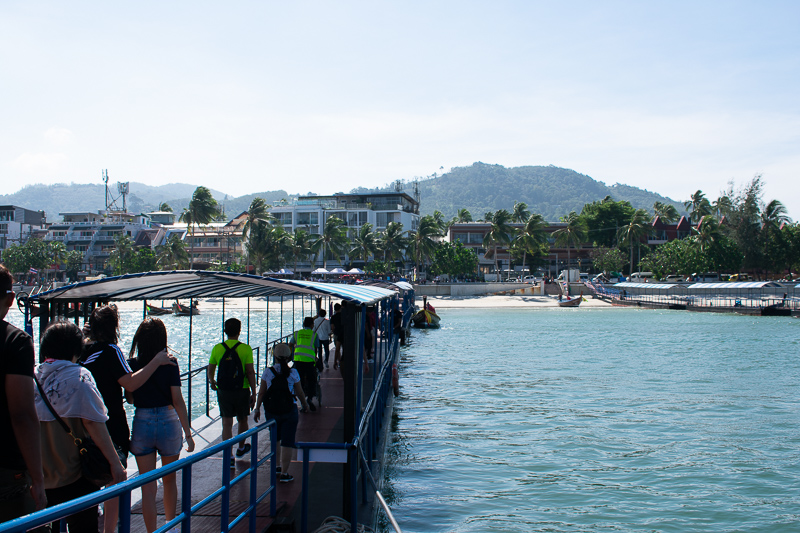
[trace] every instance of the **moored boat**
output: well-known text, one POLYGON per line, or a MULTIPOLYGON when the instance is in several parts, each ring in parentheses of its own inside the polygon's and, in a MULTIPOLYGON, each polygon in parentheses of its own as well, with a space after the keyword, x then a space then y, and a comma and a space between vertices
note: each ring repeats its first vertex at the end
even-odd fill
POLYGON ((173 310, 168 308, 155 306, 150 304, 146 301, 145 302, 146 309, 148 315, 155 316, 165 315, 173 313, 173 310))
POLYGON ((178 301, 172 305, 172 311, 176 316, 180 316, 199 315, 200 313, 195 301, 191 307, 183 305, 178 301))
POLYGON ((423 296, 423 308, 418 311, 412 316, 411 321, 413 326, 419 328, 435 328, 439 327, 440 319, 433 306, 427 303, 427 299, 423 296))
POLYGON ((558 303, 559 307, 578 307, 583 300, 582 296, 571 298, 567 295, 566 299, 559 300, 558 303))

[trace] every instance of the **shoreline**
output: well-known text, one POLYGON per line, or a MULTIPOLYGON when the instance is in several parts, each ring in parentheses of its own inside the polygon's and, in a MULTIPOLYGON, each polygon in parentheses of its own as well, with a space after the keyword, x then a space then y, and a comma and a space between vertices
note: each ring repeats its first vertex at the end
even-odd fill
MULTIPOLYGON (((445 296, 428 296, 426 301, 438 309, 476 308, 559 308, 557 298, 549 296, 515 295, 483 295, 479 296, 461 296, 457 297, 445 296)), ((585 301, 581 303, 580 308, 599 308, 612 307, 611 303, 585 296, 585 301)), ((421 297, 417 297, 417 305, 421 305, 421 297)))

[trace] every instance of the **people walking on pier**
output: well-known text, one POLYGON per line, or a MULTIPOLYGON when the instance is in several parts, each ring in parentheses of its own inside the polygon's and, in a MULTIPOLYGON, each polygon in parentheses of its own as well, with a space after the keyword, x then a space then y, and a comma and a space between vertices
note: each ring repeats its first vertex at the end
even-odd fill
MULTIPOLYGON (((106 425, 111 438, 118 450, 123 466, 127 468, 127 457, 130 450, 130 431, 123 403, 122 389, 133 392, 143 385, 160 365, 174 365, 178 364, 167 353, 159 353, 144 367, 135 372, 129 366, 121 350, 117 345, 119 328, 119 314, 116 306, 112 304, 96 308, 90 316, 87 330, 91 340, 84 348, 82 363, 92 374, 107 410, 108 418, 106 425)), ((104 503, 104 521, 106 533, 114 532, 118 517, 118 500, 115 498, 104 503)))
POLYGON ((334 305, 334 311, 330 320, 330 325, 334 340, 334 369, 338 369, 340 364, 341 358, 342 338, 344 330, 343 326, 342 317, 341 305, 338 303, 334 305))
MULTIPOLYGON (((227 440, 233 437, 232 426, 234 417, 238 421, 238 435, 249 430, 248 416, 256 401, 256 381, 254 369, 252 347, 238 340, 241 330, 241 321, 235 318, 225 320, 224 331, 227 338, 224 342, 216 345, 212 349, 207 372, 208 379, 212 390, 217 391, 219 408, 222 421, 222 439, 227 440), (215 374, 218 366, 220 370, 215 374)), ((251 443, 240 442, 236 452, 236 457, 243 457, 251 448, 251 443)), ((234 466, 235 458, 231 457, 231 466, 234 466)))
POLYGON ((294 368, 296 368, 301 378, 301 384, 311 411, 317 411, 313 403, 313 399, 316 395, 317 383, 317 371, 315 367, 315 361, 319 342, 317 334, 313 331, 314 323, 313 317, 305 317, 303 323, 303 329, 294 332, 293 336, 289 344, 292 347, 294 355, 294 368))
MULTIPOLYGON (((188 452, 193 452, 195 445, 184 399, 182 395, 179 366, 167 365, 158 368, 146 383, 131 394, 126 394, 135 406, 131 440, 131 453, 135 456, 140 475, 156 468, 156 452, 161 456, 161 465, 165 466, 179 459, 183 440, 182 431, 186 439, 188 452)), ((139 327, 132 340, 129 364, 134 371, 144 367, 158 354, 167 351, 167 330, 161 319, 146 317, 139 327)), ((154 531, 157 526, 156 494, 158 485, 154 481, 142 486, 142 514, 148 532, 154 531)), ((177 493, 176 472, 163 476, 163 497, 165 520, 169 521, 176 517, 177 493)))
POLYGON ((11 520, 45 507, 46 501, 40 449, 40 430, 36 415, 33 386, 34 364, 34 349, 31 337, 4 320, 15 299, 12 275, 5 266, 0 265, 0 340, 2 344, 0 362, 0 429, 4 437, 0 440, 0 522, 11 520))
POLYGON ((329 368, 330 342, 330 336, 331 330, 330 321, 326 319, 326 312, 324 309, 320 309, 314 322, 314 326, 313 330, 317 333, 320 346, 317 352, 317 357, 322 358, 322 351, 324 350, 325 354, 323 359, 325 368, 329 368))
POLYGON ((300 400, 304 413, 309 409, 300 381, 300 377, 297 371, 289 366, 292 359, 291 347, 287 344, 282 343, 274 345, 273 352, 274 364, 263 371, 254 415, 254 419, 257 423, 260 418, 260 409, 263 404, 265 413, 265 422, 272 420, 276 421, 277 440, 280 445, 275 451, 277 465, 278 478, 279 482, 289 482, 293 480, 293 476, 288 473, 290 463, 293 458, 297 425, 299 417, 294 395, 300 400))
MULTIPOLYGON (((40 422, 42 459, 48 508, 100 490, 94 482, 83 476, 79 449, 73 438, 84 439, 88 436, 97 445, 110 466, 114 483, 123 482, 127 476, 106 425, 108 418, 106 408, 90 371, 76 363, 83 349, 83 334, 76 324, 67 321, 60 321, 49 325, 43 334, 40 343, 40 357, 45 360, 36 369, 37 388, 36 397, 36 411, 40 422)), ((69 531, 84 532, 98 532, 98 506, 93 506, 65 518, 69 531)), ((57 522, 53 522, 53 531, 59 531, 57 522)))

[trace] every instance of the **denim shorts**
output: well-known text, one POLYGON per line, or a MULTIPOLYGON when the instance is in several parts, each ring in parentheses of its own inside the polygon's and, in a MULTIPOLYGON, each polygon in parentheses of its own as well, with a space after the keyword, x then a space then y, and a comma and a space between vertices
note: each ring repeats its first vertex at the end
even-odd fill
POLYGON ((162 456, 175 456, 180 454, 183 440, 182 435, 182 429, 176 410, 171 406, 153 408, 137 408, 134 415, 130 451, 135 456, 142 456, 151 454, 157 451, 162 456))

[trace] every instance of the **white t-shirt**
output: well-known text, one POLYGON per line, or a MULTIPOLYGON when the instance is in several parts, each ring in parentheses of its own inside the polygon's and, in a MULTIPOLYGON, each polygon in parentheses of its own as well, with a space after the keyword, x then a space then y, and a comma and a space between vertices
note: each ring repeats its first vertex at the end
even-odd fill
POLYGON ((316 317, 314 324, 314 329, 317 333, 318 337, 321 341, 326 341, 330 339, 331 329, 330 325, 330 321, 322 317, 316 317))
MULTIPOLYGON (((280 363, 276 363, 271 367, 267 367, 264 371, 261 378, 266 383, 268 388, 271 384, 274 375, 270 369, 270 368, 274 368, 279 375, 281 372, 281 368, 280 363)), ((291 369, 287 380, 288 384, 289 390, 293 392, 294 390, 294 384, 300 382, 300 378, 299 374, 295 368, 291 369)))

